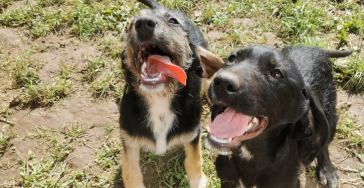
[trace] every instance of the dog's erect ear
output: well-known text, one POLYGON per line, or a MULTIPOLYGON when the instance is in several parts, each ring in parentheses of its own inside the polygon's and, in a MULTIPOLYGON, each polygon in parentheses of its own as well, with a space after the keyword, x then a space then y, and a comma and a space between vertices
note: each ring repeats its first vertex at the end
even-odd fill
POLYGON ((159 3, 155 1, 149 0, 137 0, 140 2, 149 7, 153 9, 158 9, 164 7, 164 6, 159 3))
POLYGON ((304 165, 309 165, 313 161, 324 146, 327 142, 329 135, 329 125, 323 110, 313 94, 311 90, 306 88, 302 92, 306 98, 306 102, 310 104, 307 111, 301 119, 296 123, 294 131, 292 137, 297 140, 298 146, 298 153, 301 160, 304 165))
POLYGON ((200 46, 196 46, 196 51, 197 53, 200 57, 200 63, 203 70, 202 75, 202 77, 207 78, 209 78, 213 76, 218 70, 224 66, 224 62, 221 58, 216 55, 212 53, 200 46))

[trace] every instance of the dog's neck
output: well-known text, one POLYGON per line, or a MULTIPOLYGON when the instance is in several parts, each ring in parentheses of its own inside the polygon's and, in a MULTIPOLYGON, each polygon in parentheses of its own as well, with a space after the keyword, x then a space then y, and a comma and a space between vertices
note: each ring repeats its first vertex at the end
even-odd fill
POLYGON ((157 154, 162 154, 166 152, 167 148, 167 137, 168 133, 173 125, 176 115, 172 112, 171 107, 171 102, 173 95, 160 95, 157 93, 151 93, 145 97, 147 102, 149 114, 148 120, 148 124, 154 134, 155 141, 156 145, 155 152, 157 154))

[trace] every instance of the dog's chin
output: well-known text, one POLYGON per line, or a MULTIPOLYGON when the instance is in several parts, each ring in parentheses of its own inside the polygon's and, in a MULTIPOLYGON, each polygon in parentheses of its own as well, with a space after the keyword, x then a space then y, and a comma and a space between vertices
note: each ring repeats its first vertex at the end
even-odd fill
POLYGON ((163 92, 165 89, 168 83, 168 76, 167 76, 162 73, 160 73, 153 77, 152 77, 146 74, 141 74, 141 83, 139 87, 141 90, 150 93, 154 93, 163 92))
POLYGON ((140 84, 139 89, 147 93, 160 93, 165 91, 166 85, 165 83, 161 83, 152 85, 148 84, 140 84))
POLYGON ((233 153, 231 152, 241 146, 243 141, 252 139, 256 137, 262 133, 267 127, 269 123, 269 119, 264 116, 250 116, 237 112, 231 108, 222 107, 224 109, 219 109, 217 114, 214 120, 210 126, 210 131, 207 137, 204 141, 205 145, 211 150, 216 152, 222 155, 229 155, 233 153))

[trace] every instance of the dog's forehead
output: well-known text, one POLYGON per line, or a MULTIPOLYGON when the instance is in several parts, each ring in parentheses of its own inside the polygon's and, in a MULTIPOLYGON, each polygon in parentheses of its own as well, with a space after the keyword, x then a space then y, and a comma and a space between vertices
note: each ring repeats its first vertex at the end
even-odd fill
POLYGON ((249 47, 237 50, 231 54, 235 55, 239 62, 246 62, 259 65, 268 65, 268 64, 272 66, 283 66, 289 68, 291 63, 290 63, 288 58, 283 54, 279 51, 273 48, 268 47, 264 46, 253 46, 249 47))

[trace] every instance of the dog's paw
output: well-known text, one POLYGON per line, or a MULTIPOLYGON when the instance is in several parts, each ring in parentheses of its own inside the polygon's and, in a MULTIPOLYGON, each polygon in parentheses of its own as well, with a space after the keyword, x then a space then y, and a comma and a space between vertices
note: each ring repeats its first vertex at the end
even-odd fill
POLYGON ((203 173, 202 177, 201 177, 197 179, 193 179, 189 180, 190 187, 193 188, 206 188, 207 186, 208 181, 205 175, 203 173))
POLYGON ((340 180, 338 175, 336 171, 332 165, 328 165, 321 168, 317 167, 317 173, 316 171, 317 177, 318 179, 321 184, 326 186, 329 188, 339 188, 340 184, 340 180))

